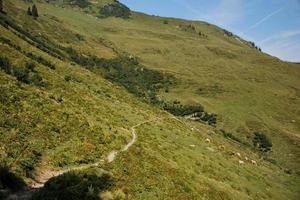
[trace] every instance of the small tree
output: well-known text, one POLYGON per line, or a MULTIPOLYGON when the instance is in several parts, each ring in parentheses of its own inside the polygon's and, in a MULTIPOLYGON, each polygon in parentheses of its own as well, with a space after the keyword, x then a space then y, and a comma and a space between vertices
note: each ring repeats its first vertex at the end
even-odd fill
POLYGON ((32 15, 35 19, 39 17, 38 11, 36 6, 35 3, 32 7, 32 12, 31 10, 32 14, 32 15))
POLYGON ((30 7, 28 7, 27 14, 31 16, 32 16, 32 12, 30 7))
POLYGON ((259 149, 259 150, 263 152, 267 152, 271 150, 272 146, 272 142, 271 141, 264 133, 256 132, 254 134, 253 143, 254 147, 259 149))

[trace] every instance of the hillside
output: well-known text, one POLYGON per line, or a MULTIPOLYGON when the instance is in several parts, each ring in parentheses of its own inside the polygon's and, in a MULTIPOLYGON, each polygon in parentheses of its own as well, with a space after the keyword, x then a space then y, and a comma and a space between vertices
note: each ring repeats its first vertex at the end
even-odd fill
POLYGON ((208 23, 152 16, 130 11, 126 6, 115 1, 106 0, 88 1, 82 0, 66 1, 60 0, 36 1, 8 0, 4 2, 4 13, 0 13, 0 111, 0 199, 13 196, 24 185, 33 187, 43 175, 46 185, 35 192, 31 199, 212 199, 299 199, 300 135, 300 87, 300 65, 281 61, 262 52, 252 44, 227 31, 208 23), (272 143, 272 150, 267 152, 253 146, 254 132, 263 133, 272 143), (39 15, 36 19, 26 11, 35 2, 39 15), (49 180, 51 173, 59 175, 65 173, 49 180))

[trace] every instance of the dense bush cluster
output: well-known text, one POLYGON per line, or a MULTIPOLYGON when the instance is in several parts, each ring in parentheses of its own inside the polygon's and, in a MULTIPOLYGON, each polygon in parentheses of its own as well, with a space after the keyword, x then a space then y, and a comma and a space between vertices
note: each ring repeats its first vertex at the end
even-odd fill
MULTIPOLYGON (((157 96, 158 91, 162 89, 168 91, 169 86, 173 84, 174 79, 171 75, 163 74, 158 71, 148 69, 141 65, 136 58, 122 56, 112 59, 108 59, 98 58, 94 56, 84 56, 78 53, 72 48, 70 47, 65 49, 71 59, 76 63, 100 74, 107 79, 122 85, 131 93, 152 104, 160 107, 176 116, 185 116, 193 114, 199 121, 203 121, 213 126, 217 123, 217 118, 216 114, 206 113, 201 105, 182 105, 178 102, 169 103, 159 99, 157 96)), ((65 81, 70 81, 71 77, 65 75, 65 81)))
POLYGON ((195 113, 194 117, 199 120, 202 121, 206 122, 210 125, 213 126, 215 126, 217 122, 217 115, 213 113, 201 112, 197 112, 199 113, 195 113))
POLYGON ((266 152, 270 151, 273 145, 272 144, 271 140, 263 133, 259 132, 255 132, 254 135, 253 139, 253 143, 254 147, 258 149, 258 150, 262 152, 266 152))
POLYGON ((257 47, 255 43, 250 41, 251 42, 248 42, 250 46, 260 51, 261 51, 261 47, 260 49, 258 46, 257 47))
POLYGON ((194 114, 199 112, 201 113, 205 111, 201 105, 183 105, 179 103, 181 102, 176 101, 172 103, 167 103, 164 105, 164 109, 169 112, 176 116, 185 116, 194 114))
POLYGON ((223 30, 225 35, 227 35, 229 37, 233 37, 235 35, 233 33, 228 31, 224 29, 223 30))
POLYGON ((4 43, 8 45, 21 53, 27 57, 31 59, 36 61, 37 62, 44 65, 44 66, 49 67, 49 68, 54 70, 55 68, 55 66, 49 61, 40 56, 36 55, 31 52, 27 52, 23 50, 22 49, 21 47, 13 43, 12 42, 12 41, 6 38, 0 36, 0 42, 4 43))
POLYGON ((100 15, 104 17, 114 17, 125 18, 125 19, 130 17, 131 13, 130 9, 126 6, 117 1, 114 2, 106 5, 100 9, 100 15))
POLYGON ((65 48, 65 50, 69 55, 70 58, 76 63, 104 76, 105 78, 122 85, 130 92, 138 96, 150 101, 156 101, 156 94, 159 89, 165 88, 170 85, 173 80, 171 76, 163 74, 157 71, 148 69, 141 65, 139 63, 135 58, 123 56, 117 57, 119 58, 109 59, 100 58, 93 56, 84 56, 78 53, 72 48, 65 48))
POLYGON ((40 74, 34 70, 35 68, 35 64, 33 63, 26 63, 25 67, 13 67, 7 58, 3 57, 0 57, 0 69, 4 71, 6 74, 13 75, 19 81, 27 84, 31 84, 42 87, 46 86, 46 84, 40 74))
POLYGON ((197 121, 200 121, 205 122, 212 126, 216 125, 217 121, 217 115, 213 113, 212 114, 205 112, 203 106, 199 105, 183 105, 179 103, 181 102, 176 101, 172 103, 168 103, 164 102, 163 105, 163 109, 167 111, 176 116, 188 116, 192 118, 197 121))
POLYGON ((113 179, 109 174, 105 173, 98 169, 90 169, 92 170, 84 171, 72 172, 66 173, 60 176, 50 179, 40 191, 33 195, 32 200, 52 200, 54 199, 59 200, 64 200, 68 199, 75 200, 101 200, 101 195, 100 197, 101 192, 111 190, 114 185, 113 179))

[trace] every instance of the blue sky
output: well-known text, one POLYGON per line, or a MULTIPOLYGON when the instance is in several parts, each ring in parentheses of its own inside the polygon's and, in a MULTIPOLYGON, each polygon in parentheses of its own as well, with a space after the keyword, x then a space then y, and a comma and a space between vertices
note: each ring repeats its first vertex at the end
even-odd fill
POLYGON ((215 24, 232 32, 248 40, 254 41, 263 51, 287 61, 300 62, 300 0, 120 0, 133 10, 155 15, 206 21, 215 24))

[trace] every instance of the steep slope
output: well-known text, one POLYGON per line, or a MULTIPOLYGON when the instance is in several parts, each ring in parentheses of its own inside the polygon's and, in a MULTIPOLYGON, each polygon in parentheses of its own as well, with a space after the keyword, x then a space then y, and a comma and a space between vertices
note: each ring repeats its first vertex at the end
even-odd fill
POLYGON ((220 116, 218 127, 232 132, 241 139, 250 143, 255 131, 262 131, 273 139, 274 145, 272 156, 283 166, 287 168, 297 169, 300 163, 299 140, 299 75, 300 71, 299 64, 283 62, 261 52, 251 44, 215 26, 202 22, 193 22, 176 19, 166 19, 137 13, 133 13, 130 21, 116 18, 97 19, 91 15, 83 18, 81 13, 75 13, 71 10, 63 12, 52 7, 46 6, 45 11, 62 17, 71 24, 77 27, 77 31, 82 32, 88 31, 93 36, 107 39, 123 50, 138 57, 145 66, 173 74, 179 80, 176 86, 169 89, 167 93, 161 93, 161 97, 170 101, 178 100, 186 104, 192 104, 199 103, 203 105, 210 111, 216 113, 220 116))
MULTIPOLYGON (((223 107, 219 102, 234 95, 238 102, 251 97, 255 88, 265 88, 256 83, 250 88, 242 75, 246 72, 236 67, 238 64, 251 62, 251 56, 268 59, 267 64, 274 63, 283 67, 281 76, 288 77, 283 83, 296 87, 298 69, 292 64, 280 62, 258 52, 247 44, 238 42, 234 39, 224 37, 223 32, 217 28, 210 25, 195 22, 205 36, 198 36, 190 26, 179 26, 187 21, 168 19, 168 24, 164 24, 162 18, 151 17, 133 12, 130 19, 114 18, 97 18, 93 12, 85 14, 82 9, 51 3, 36 3, 41 16, 36 20, 26 14, 27 7, 32 4, 21 1, 5 1, 6 16, 1 14, 1 24, 0 57, 9 59, 11 74, 4 70, 0 71, 1 106, 0 149, 1 163, 5 162, 13 172, 29 183, 45 171, 52 171, 98 163, 114 150, 121 151, 113 162, 104 162, 89 170, 96 171, 100 168, 111 173, 114 178, 113 186, 105 189, 113 191, 121 191, 130 199, 299 199, 299 178, 295 171, 288 175, 280 166, 261 159, 259 154, 248 145, 224 138, 220 128, 229 129, 236 123, 246 123, 249 116, 235 117, 234 111, 242 115, 248 107, 243 106, 232 108, 223 107), (169 101, 178 99, 187 104, 200 103, 223 118, 218 119, 217 128, 182 118, 177 118, 148 103, 146 98, 151 96, 147 89, 162 93, 159 95, 169 101), (236 82, 228 84, 225 69, 231 70, 228 74, 236 74, 238 82, 250 91, 249 97, 244 91, 237 94, 236 82), (135 142, 125 153, 122 149, 132 138, 131 127, 149 120, 152 121, 135 128, 137 137, 135 142), (226 47, 236 52, 245 51, 248 55, 235 55, 219 49, 226 47), (220 81, 225 85, 211 87, 210 82, 220 81), (221 100, 218 92, 230 87, 231 93, 223 92, 221 100), (218 63, 227 66, 222 72, 218 67, 212 68, 218 63), (176 84, 164 79, 174 75, 176 84), (197 97, 193 92, 204 86, 197 97), (162 86, 151 88, 147 82, 162 86), (137 80, 132 80, 129 73, 134 74, 137 80), (250 160, 255 160, 259 166, 251 164, 250 160), (203 58, 212 64, 206 64, 199 57, 203 58), (197 65, 197 61, 208 66, 197 65), (245 164, 239 164, 239 160, 244 160, 245 164), (236 64, 229 68, 229 62, 236 64), (26 76, 19 76, 21 70, 26 76), (29 63, 34 63, 35 67, 30 67, 29 63), (235 155, 238 151, 242 158, 235 155), (199 42, 199 47, 195 45, 195 41, 199 42), (132 66, 134 70, 127 72, 132 66), (230 58, 223 58, 223 54, 230 58)), ((39 199, 52 198, 56 190, 65 191, 64 181, 74 180, 66 175, 53 180, 33 198, 39 199)), ((261 118, 266 127, 281 128, 291 132, 298 129, 296 123, 286 126, 261 118)), ((274 150, 282 150, 279 145, 293 144, 285 141, 275 142, 278 137, 274 136, 274 150)), ((88 187, 95 180, 86 175, 78 175, 88 187)), ((265 113, 264 107, 253 106, 254 114, 265 113)), ((298 114, 292 115, 288 109, 284 115, 297 120, 298 114)), ((298 158, 292 162, 293 158, 287 158, 295 166, 299 165, 298 158)), ((261 93, 268 101, 270 97, 262 89, 261 93)), ((289 151, 298 152, 298 147, 291 146, 289 151)), ((247 123, 253 126, 258 124, 255 120, 247 123)), ((262 75, 249 67, 249 73, 255 73, 262 75)), ((270 107, 271 112, 282 112, 281 108, 275 111, 270 107)), ((297 136, 288 135, 293 142, 297 136)), ((286 90, 286 85, 282 85, 282 93, 286 90)), ((239 135, 245 137, 246 130, 239 135)), ((96 188, 92 193, 98 196, 96 188)), ((293 100, 298 106, 298 98, 293 100)), ((274 71, 275 79, 279 73, 274 71)), ((249 127, 259 131, 258 127, 249 127)), ((266 75, 265 81, 271 80, 266 75)))

